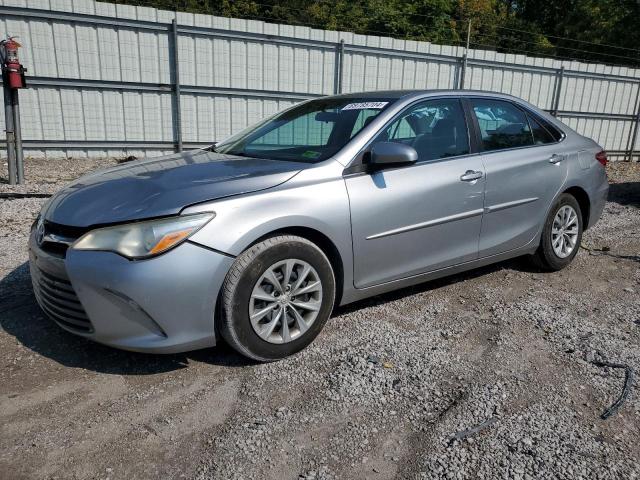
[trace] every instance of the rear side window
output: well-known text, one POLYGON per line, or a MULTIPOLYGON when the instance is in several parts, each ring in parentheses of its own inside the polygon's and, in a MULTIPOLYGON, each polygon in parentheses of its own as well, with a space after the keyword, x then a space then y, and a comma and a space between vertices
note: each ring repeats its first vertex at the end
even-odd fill
POLYGON ((482 146, 484 151, 492 151, 534 145, 533 137, 526 114, 520 109, 509 102, 489 99, 472 99, 471 103, 480 128, 482 146))
POLYGON ((542 117, 534 116, 530 114, 528 115, 534 117, 537 122, 549 132, 555 142, 558 142, 562 140, 565 134, 557 128, 548 121, 542 117))
POLYGON ((469 153, 469 143, 468 132, 462 107, 459 99, 435 99, 421 102, 405 110, 380 133, 374 142, 393 142, 404 143, 416 149, 419 161, 432 160, 462 155, 469 153))
POLYGON ((541 145, 545 144, 554 143, 556 140, 547 128, 541 124, 542 123, 532 116, 528 114, 527 116, 532 131, 534 143, 537 145, 541 145))

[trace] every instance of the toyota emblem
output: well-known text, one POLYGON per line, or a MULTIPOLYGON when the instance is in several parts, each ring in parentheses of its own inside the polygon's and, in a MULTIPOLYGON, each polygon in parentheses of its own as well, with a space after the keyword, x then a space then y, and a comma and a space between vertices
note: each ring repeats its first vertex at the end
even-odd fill
POLYGON ((45 233, 44 221, 39 221, 36 228, 35 237, 36 241, 38 245, 42 245, 44 239, 45 233))

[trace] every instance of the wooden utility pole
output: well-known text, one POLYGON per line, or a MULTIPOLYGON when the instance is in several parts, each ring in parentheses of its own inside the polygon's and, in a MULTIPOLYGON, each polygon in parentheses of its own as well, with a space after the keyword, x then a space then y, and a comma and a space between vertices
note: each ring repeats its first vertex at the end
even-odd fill
POLYGON ((469 19, 468 22, 467 34, 465 52, 463 56, 462 63, 462 68, 460 78, 460 84, 459 88, 464 90, 465 86, 465 81, 467 66, 468 58, 468 54, 470 42, 471 23, 471 19, 469 19))

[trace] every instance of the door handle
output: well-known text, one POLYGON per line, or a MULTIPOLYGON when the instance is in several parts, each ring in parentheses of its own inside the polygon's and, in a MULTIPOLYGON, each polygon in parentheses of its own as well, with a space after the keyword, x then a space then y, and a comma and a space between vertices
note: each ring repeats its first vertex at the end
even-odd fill
POLYGON ((464 174, 460 176, 460 180, 463 181, 469 182, 477 180, 483 177, 483 172, 479 171, 467 170, 464 174))
POLYGON ((564 158, 562 155, 554 154, 548 159, 549 163, 556 164, 560 163, 564 158))

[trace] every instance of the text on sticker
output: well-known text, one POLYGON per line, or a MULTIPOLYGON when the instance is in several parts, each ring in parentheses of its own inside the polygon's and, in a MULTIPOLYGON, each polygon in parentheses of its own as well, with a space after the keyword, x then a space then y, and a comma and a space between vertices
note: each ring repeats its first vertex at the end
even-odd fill
POLYGON ((365 102, 361 103, 353 103, 349 104, 342 108, 343 112, 344 110, 367 109, 381 109, 386 106, 390 102, 365 102))

